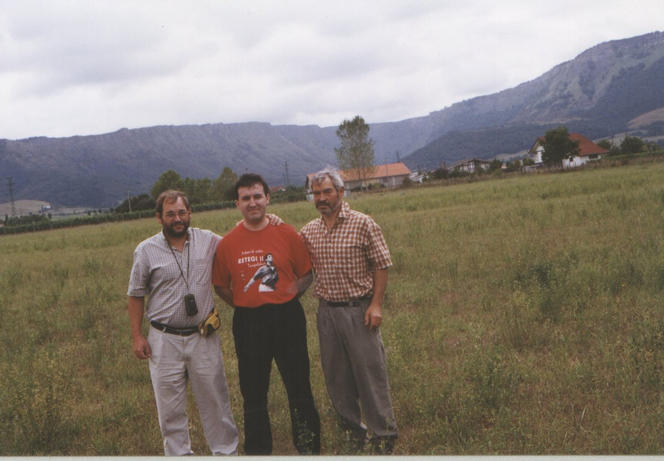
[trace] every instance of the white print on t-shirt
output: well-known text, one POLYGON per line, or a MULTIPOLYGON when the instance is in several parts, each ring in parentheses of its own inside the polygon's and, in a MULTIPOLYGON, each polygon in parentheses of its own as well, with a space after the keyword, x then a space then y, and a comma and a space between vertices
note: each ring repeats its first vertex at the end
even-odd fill
MULTIPOLYGON (((264 259, 264 264, 258 268, 242 291, 247 292, 256 280, 261 280, 258 289, 259 292, 270 292, 275 291, 275 286, 279 278, 277 269, 274 265, 273 256, 271 253, 266 253, 264 259)), ((241 260, 245 260, 245 262, 250 262, 248 261, 261 258, 257 256, 249 256, 247 257, 238 258, 241 260)))

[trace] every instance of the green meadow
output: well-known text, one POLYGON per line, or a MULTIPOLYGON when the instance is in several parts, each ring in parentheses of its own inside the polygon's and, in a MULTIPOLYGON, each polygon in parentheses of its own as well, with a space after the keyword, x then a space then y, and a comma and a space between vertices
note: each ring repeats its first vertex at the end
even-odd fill
MULTIPOLYGON (((394 258, 385 303, 382 333, 386 348, 393 402, 400 431, 397 455, 664 454, 664 162, 552 174, 523 175, 456 185, 437 185, 349 197, 352 206, 373 216, 383 229, 394 258)), ((132 354, 125 293, 135 244, 160 230, 156 219, 139 220, 0 237, 0 295, 3 321, 0 343, 0 455, 159 455, 163 454, 147 364, 132 354)), ((315 317, 316 301, 309 291, 303 298, 307 314, 312 387, 321 417, 323 455, 348 455, 326 392, 319 359, 315 317)), ((297 454, 290 440, 290 423, 284 389, 274 366, 269 400, 276 455, 297 454)), ((223 323, 220 333, 235 418, 242 438, 242 407, 231 329, 232 310, 218 299, 223 323)), ((235 209, 194 213, 191 224, 225 234, 241 216, 235 209)), ((311 202, 274 205, 269 209, 298 228, 318 215, 311 202)), ((208 455, 199 419, 190 395, 190 427, 195 454, 208 455)))

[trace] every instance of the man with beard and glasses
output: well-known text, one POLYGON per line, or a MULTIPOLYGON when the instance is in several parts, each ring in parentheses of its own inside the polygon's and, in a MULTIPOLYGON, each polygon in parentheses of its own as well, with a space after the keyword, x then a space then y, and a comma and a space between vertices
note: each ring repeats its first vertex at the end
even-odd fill
POLYGON ((329 396, 347 434, 353 450, 362 451, 367 437, 367 427, 371 432, 371 448, 375 454, 392 454, 397 436, 397 428, 390 396, 384 347, 379 329, 382 322, 382 303, 387 284, 387 270, 392 265, 389 251, 380 228, 371 217, 351 209, 348 203, 343 200, 345 184, 336 170, 326 169, 313 174, 311 186, 315 205, 322 216, 303 226, 301 233, 311 255, 315 279, 315 296, 319 298, 317 322, 321 361, 329 396))
POLYGON ((149 359, 149 367, 157 408, 165 455, 192 455, 186 409, 186 387, 189 380, 196 401, 208 446, 213 454, 237 454, 238 435, 231 409, 219 337, 214 330, 219 324, 209 321, 216 315, 211 287, 211 273, 214 254, 221 237, 209 231, 190 227, 191 211, 188 199, 181 191, 166 190, 156 200, 156 218, 163 228, 161 232, 141 242, 135 250, 128 291, 128 305, 134 353, 139 359, 149 359), (151 326, 146 339, 141 331, 144 309, 151 326), (203 322, 214 324, 210 329, 203 322))

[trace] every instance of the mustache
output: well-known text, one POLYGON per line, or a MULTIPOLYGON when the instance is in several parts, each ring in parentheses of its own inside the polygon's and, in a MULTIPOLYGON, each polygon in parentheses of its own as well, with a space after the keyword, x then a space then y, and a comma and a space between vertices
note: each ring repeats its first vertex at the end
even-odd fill
POLYGON ((316 205, 317 207, 321 205, 330 206, 329 202, 328 202, 324 200, 320 200, 316 202, 316 205))

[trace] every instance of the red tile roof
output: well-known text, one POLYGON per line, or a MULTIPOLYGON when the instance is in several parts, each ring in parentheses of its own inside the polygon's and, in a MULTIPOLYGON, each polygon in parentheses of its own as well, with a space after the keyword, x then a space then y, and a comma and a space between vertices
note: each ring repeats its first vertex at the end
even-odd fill
MULTIPOLYGON (((409 175, 411 172, 406 165, 401 162, 393 163, 375 166, 374 171, 367 174, 364 179, 366 180, 405 175, 409 175)), ((360 180, 359 173, 355 170, 341 170, 340 174, 344 181, 353 181, 360 180)))
POLYGON ((584 136, 580 134, 576 133, 570 133, 570 139, 579 143, 578 152, 578 156, 587 156, 595 154, 604 154, 608 153, 608 150, 599 146, 584 136))
MULTIPOLYGON (((599 146, 586 137, 578 133, 570 133, 569 136, 570 139, 579 143, 578 150, 578 156, 587 156, 595 154, 604 154, 608 153, 608 150, 599 146)), ((545 141, 545 136, 540 136, 532 147, 530 148, 529 153, 534 153, 537 145, 539 144, 543 145, 545 141)))
MULTIPOLYGON (((387 164, 375 166, 373 173, 368 173, 365 179, 366 180, 388 177, 408 175, 412 173, 407 166, 402 162, 398 162, 387 164)), ((351 181, 355 181, 360 179, 359 176, 355 170, 340 170, 339 172, 344 182, 351 181)), ((309 183, 314 174, 313 172, 307 175, 308 180, 307 183, 309 183)))

